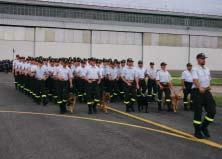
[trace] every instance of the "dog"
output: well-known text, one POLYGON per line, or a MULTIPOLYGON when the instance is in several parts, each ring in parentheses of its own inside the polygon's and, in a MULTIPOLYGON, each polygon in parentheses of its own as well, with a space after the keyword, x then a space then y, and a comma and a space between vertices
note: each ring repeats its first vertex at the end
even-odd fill
POLYGON ((177 112, 178 107, 179 103, 179 102, 182 98, 183 95, 182 92, 183 94, 182 90, 178 90, 180 91, 172 91, 171 98, 172 102, 173 112, 177 112))
POLYGON ((106 92, 105 91, 102 95, 102 97, 98 106, 101 111, 105 113, 108 113, 107 106, 108 103, 110 99, 110 93, 106 92))
POLYGON ((67 104, 67 111, 71 112, 69 113, 74 113, 76 104, 76 96, 72 94, 74 93, 70 93, 69 96, 67 104))

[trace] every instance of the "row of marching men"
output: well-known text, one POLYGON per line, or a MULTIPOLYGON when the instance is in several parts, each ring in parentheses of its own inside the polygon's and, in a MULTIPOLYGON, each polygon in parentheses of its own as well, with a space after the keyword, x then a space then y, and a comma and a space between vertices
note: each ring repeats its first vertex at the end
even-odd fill
MULTIPOLYGON (((93 58, 86 59, 74 58, 62 58, 58 59, 52 58, 45 58, 39 57, 35 58, 29 57, 27 58, 17 55, 15 60, 13 62, 13 70, 15 78, 15 85, 17 89, 32 97, 37 104, 47 105, 48 101, 52 101, 60 106, 60 112, 65 114, 67 101, 70 92, 73 92, 78 98, 80 103, 87 103, 88 107, 88 114, 97 113, 96 105, 100 102, 103 92, 108 92, 110 95, 110 102, 123 101, 126 106, 126 112, 135 111, 134 105, 137 103, 138 111, 142 111, 144 106, 145 106, 144 112, 148 112, 148 103, 154 101, 158 101, 158 110, 162 111, 162 101, 163 93, 165 93, 165 100, 168 107, 168 111, 172 111, 171 104, 171 97, 172 81, 170 73, 166 69, 166 63, 162 62, 161 64, 161 68, 158 72, 153 62, 150 63, 150 68, 145 68, 142 61, 138 61, 138 65, 134 67, 134 61, 130 58, 121 61, 108 59, 103 59, 101 60, 93 58)), ((187 99, 185 96, 184 103, 185 109, 187 109, 187 99)))

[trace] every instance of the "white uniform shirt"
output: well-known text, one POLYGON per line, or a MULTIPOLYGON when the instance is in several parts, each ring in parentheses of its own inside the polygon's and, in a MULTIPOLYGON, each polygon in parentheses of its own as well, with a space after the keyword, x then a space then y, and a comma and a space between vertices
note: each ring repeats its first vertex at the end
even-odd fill
MULTIPOLYGON (((195 79, 199 81, 200 87, 206 88, 210 86, 211 77, 210 72, 210 70, 206 67, 196 66, 198 67, 193 68, 192 72, 192 76, 194 80, 195 79)), ((193 83, 193 87, 191 88, 196 88, 196 87, 193 83)))
POLYGON ((167 71, 163 71, 161 68, 161 70, 157 72, 157 75, 156 80, 161 82, 162 83, 169 83, 172 79, 170 73, 167 71))
POLYGON ((101 77, 100 73, 101 74, 100 70, 97 66, 88 66, 86 70, 87 70, 86 73, 86 78, 89 79, 96 80, 100 78, 98 77, 101 77))
POLYGON ((36 78, 40 80, 44 79, 45 77, 46 71, 47 71, 45 67, 42 66, 42 67, 37 66, 35 77, 36 78))
POLYGON ((134 67, 129 68, 127 65, 123 70, 122 72, 122 76, 125 77, 126 80, 130 80, 130 81, 134 80, 137 76, 136 68, 134 67))
POLYGON ((116 68, 110 68, 109 73, 110 71, 110 79, 113 80, 117 79, 118 75, 118 69, 116 68))
POLYGON ((154 79, 156 79, 157 74, 157 70, 154 68, 149 68, 147 71, 148 76, 154 79))
POLYGON ((81 67, 78 74, 79 74, 79 78, 80 76, 81 78, 86 76, 87 70, 86 65, 85 67, 81 67))
POLYGON ((145 75, 147 72, 146 68, 142 67, 143 68, 137 67, 136 72, 137 70, 137 76, 140 80, 141 79, 145 78, 145 75))
POLYGON ((69 68, 60 67, 57 69, 57 73, 56 73, 58 78, 61 78, 66 81, 69 80, 70 75, 70 71, 71 72, 69 68))
POLYGON ((185 81, 186 82, 193 82, 192 71, 186 70, 182 72, 182 74, 181 79, 185 81))
POLYGON ((102 68, 103 70, 102 75, 105 77, 109 75, 110 73, 110 67, 108 66, 103 66, 102 68))

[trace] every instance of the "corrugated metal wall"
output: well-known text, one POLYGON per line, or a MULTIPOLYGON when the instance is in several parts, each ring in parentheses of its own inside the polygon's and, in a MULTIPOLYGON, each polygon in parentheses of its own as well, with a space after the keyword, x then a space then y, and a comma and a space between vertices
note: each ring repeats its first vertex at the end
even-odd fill
POLYGON ((220 58, 222 60, 222 37, 218 36, 203 36, 191 35, 191 36, 183 34, 161 33, 139 33, 133 32, 101 31, 81 30, 63 29, 43 28, 21 27, 0 26, 0 59, 13 59, 13 49, 16 51, 15 54, 20 54, 26 56, 42 56, 46 57, 50 56, 55 57, 89 57, 91 56, 100 58, 125 59, 130 57, 137 61, 142 59, 147 65, 151 60, 157 64, 163 61, 167 62, 169 69, 178 70, 184 69, 186 64, 189 60, 193 63, 195 63, 195 57, 198 52, 205 52, 208 56, 208 65, 211 70, 221 70, 220 58), (190 48, 188 47, 190 42, 190 48))

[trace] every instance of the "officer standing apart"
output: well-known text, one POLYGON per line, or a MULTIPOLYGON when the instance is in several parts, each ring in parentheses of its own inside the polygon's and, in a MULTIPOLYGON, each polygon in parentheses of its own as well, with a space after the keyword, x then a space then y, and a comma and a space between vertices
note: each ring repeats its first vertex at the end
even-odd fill
POLYGON ((172 111, 171 102, 171 95, 172 83, 172 79, 170 74, 166 69, 166 65, 168 65, 164 62, 162 62, 161 65, 161 70, 157 72, 157 76, 156 78, 159 90, 158 88, 158 110, 160 111, 162 110, 161 106, 162 102, 162 97, 164 91, 165 94, 165 100, 168 107, 168 111, 172 111))
POLYGON ((202 139, 205 137, 210 137, 210 135, 208 129, 208 125, 214 121, 214 119, 216 112, 216 104, 214 99, 210 91, 211 90, 210 85, 211 78, 209 69, 205 66, 205 59, 207 58, 204 53, 199 53, 196 57, 198 65, 197 67, 193 69, 192 73, 193 79, 192 95, 193 99, 194 113, 194 118, 193 123, 195 130, 194 136, 200 139, 202 139), (202 123, 202 110, 203 106, 205 108, 206 114, 204 119, 202 123))
POLYGON ((190 95, 190 107, 191 105, 190 109, 192 109, 192 100, 191 91, 193 83, 192 70, 192 64, 190 63, 187 64, 187 68, 186 70, 182 72, 181 83, 182 81, 182 87, 184 95, 183 101, 184 103, 184 110, 187 111, 188 109, 188 98, 187 100, 189 93, 190 95))

